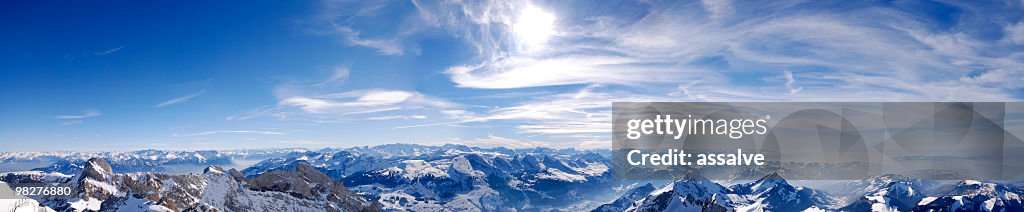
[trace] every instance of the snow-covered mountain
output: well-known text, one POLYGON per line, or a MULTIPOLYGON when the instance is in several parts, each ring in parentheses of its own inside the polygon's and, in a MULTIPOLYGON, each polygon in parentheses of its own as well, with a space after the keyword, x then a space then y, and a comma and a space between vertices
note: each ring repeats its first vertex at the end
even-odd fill
POLYGON ((225 170, 215 166, 208 167, 203 174, 168 175, 159 173, 143 172, 120 174, 114 173, 109 163, 100 158, 86 160, 81 172, 73 176, 35 172, 25 172, 5 173, 3 179, 7 182, 54 182, 65 183, 75 186, 78 193, 68 199, 46 199, 36 200, 43 206, 59 211, 374 211, 379 210, 379 205, 347 190, 341 183, 332 179, 308 166, 302 165, 297 166, 295 171, 277 171, 265 173, 248 180, 241 173, 234 169, 225 170))
POLYGON ((250 165, 238 162, 257 160, 283 156, 291 152, 307 151, 303 149, 273 149, 217 151, 212 150, 200 151, 176 151, 154 150, 153 149, 125 152, 0 152, 0 172, 22 171, 29 170, 48 172, 58 172, 68 174, 73 174, 81 171, 86 160, 90 158, 103 158, 109 162, 115 172, 145 172, 178 173, 193 172, 209 165, 225 166, 242 165, 246 166, 250 165))
POLYGON ((747 200, 744 206, 740 206, 737 210, 744 211, 801 211, 811 208, 826 208, 835 204, 833 197, 826 193, 821 191, 809 188, 792 186, 784 179, 776 173, 772 173, 756 181, 750 183, 734 185, 729 188, 733 193, 742 197, 747 200))
POLYGON ((629 208, 634 205, 637 201, 641 200, 656 189, 652 184, 649 183, 642 186, 637 187, 630 190, 625 194, 621 197, 610 203, 602 205, 592 211, 599 212, 614 212, 623 211, 629 208))
POLYGON ((581 207, 592 208, 602 202, 614 199, 619 193, 613 190, 627 182, 611 180, 610 159, 599 152, 575 150, 533 149, 478 148, 459 145, 429 146, 405 144, 396 144, 382 146, 324 150, 314 152, 294 153, 285 157, 266 160, 242 171, 247 177, 273 170, 290 170, 300 163, 306 163, 334 178, 340 180, 357 192, 380 202, 386 209, 426 211, 449 210, 492 211, 511 210, 532 210, 581 207))
POLYGON ((631 206, 623 211, 728 211, 735 210, 738 201, 746 201, 735 195, 730 195, 731 191, 727 188, 719 184, 697 175, 688 175, 684 179, 678 180, 670 184, 652 192, 645 197, 637 201, 631 206))
POLYGON ((760 174, 760 180, 728 185, 692 173, 674 181, 628 181, 612 179, 609 151, 535 148, 531 149, 483 148, 458 145, 430 146, 406 144, 392 144, 379 146, 309 151, 298 149, 236 151, 172 151, 150 150, 120 153, 0 153, 0 167, 27 161, 60 160, 82 160, 74 163, 59 163, 71 168, 57 168, 52 164, 35 170, 0 173, 0 181, 11 183, 61 182, 74 184, 81 192, 71 199, 0 200, 0 210, 41 206, 60 211, 125 209, 188 211, 346 211, 361 210, 418 211, 775 211, 1023 211, 1020 187, 1009 181, 930 181, 890 174, 827 184, 798 181, 794 184, 775 173, 760 174), (214 165, 220 161, 252 160, 265 159, 241 171, 214 165), (190 174, 160 173, 175 164, 190 166, 208 164, 202 172, 195 171, 190 174), (80 159, 86 156, 103 156, 102 159, 80 159))
POLYGON ((693 175, 677 181, 643 195, 643 187, 631 191, 616 200, 599 207, 593 211, 1024 211, 1024 202, 1021 195, 1024 190, 1016 187, 996 183, 967 180, 934 188, 937 192, 928 193, 928 190, 945 181, 928 181, 913 179, 897 175, 882 175, 855 181, 845 182, 845 197, 837 197, 825 192, 809 188, 793 186, 777 174, 771 174, 753 182, 733 185, 726 188, 715 182, 693 175), (841 200, 851 197, 848 203, 841 200))
POLYGON ((952 185, 949 185, 939 188, 936 196, 932 197, 923 198, 914 209, 914 211, 1024 211, 1024 203, 1022 197, 1024 190, 994 183, 990 183, 971 180, 964 180, 952 185))
POLYGON ((931 182, 911 179, 900 175, 889 174, 867 178, 863 180, 846 183, 846 188, 850 189, 847 193, 852 200, 845 206, 839 209, 845 211, 909 211, 915 207, 919 202, 927 196, 927 190, 936 182, 931 182))
POLYGON ((774 173, 753 182, 733 185, 726 187, 695 174, 690 175, 638 198, 636 193, 631 193, 611 203, 603 205, 594 211, 605 211, 609 208, 625 208, 618 211, 795 211, 812 210, 832 207, 834 199, 826 193, 808 188, 791 186, 785 179, 774 173), (626 207, 622 207, 624 202, 632 203, 626 207))

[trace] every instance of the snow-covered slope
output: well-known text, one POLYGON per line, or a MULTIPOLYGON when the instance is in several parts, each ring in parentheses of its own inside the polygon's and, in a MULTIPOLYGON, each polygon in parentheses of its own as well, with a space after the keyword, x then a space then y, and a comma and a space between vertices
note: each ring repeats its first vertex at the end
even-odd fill
POLYGON ((860 181, 851 182, 847 185, 851 192, 854 196, 852 202, 841 208, 841 210, 848 211, 908 211, 912 209, 923 199, 927 196, 928 183, 917 180, 913 180, 903 176, 890 174, 868 178, 860 181))
MULTIPOLYGON (((87 160, 81 173, 58 181, 77 186, 77 193, 73 199, 44 199, 39 201, 44 206, 60 211, 344 211, 379 210, 377 204, 349 191, 340 183, 307 166, 299 165, 296 171, 281 171, 269 172, 251 179, 246 180, 242 174, 234 169, 226 170, 215 166, 209 167, 201 174, 169 175, 165 174, 140 172, 136 173, 116 174, 104 159, 95 158, 87 160)), ((7 178, 19 180, 32 179, 34 174, 28 173, 8 173, 7 178)))
POLYGON ((1024 204, 1021 196, 1024 192, 1020 189, 993 183, 982 182, 973 180, 964 180, 952 185, 945 186, 939 189, 938 196, 923 198, 914 209, 916 211, 1024 211, 1024 204))
POLYGON ((753 182, 726 187, 695 174, 690 174, 684 178, 645 194, 629 193, 613 202, 600 207, 594 211, 797 211, 829 209, 834 203, 833 198, 826 193, 812 189, 792 186, 787 181, 777 174, 771 174, 753 182))
MULTIPOLYGON (((62 211, 100 210, 171 211, 349 211, 353 210, 430 211, 814 211, 1023 211, 1019 188, 1003 182, 956 181, 925 181, 894 175, 883 175, 854 181, 836 182, 834 188, 817 183, 829 192, 794 185, 777 174, 768 174, 756 181, 726 186, 693 174, 665 185, 666 182, 612 180, 609 152, 538 148, 534 149, 479 148, 457 145, 433 146, 393 144, 389 145, 311 151, 287 150, 269 152, 245 151, 192 152, 151 150, 126 153, 101 153, 112 160, 83 158, 80 162, 66 163, 76 172, 23 171, 0 173, 0 181, 12 183, 60 182, 74 184, 81 191, 73 199, 0 200, 0 212, 15 208, 30 209, 34 205, 62 211), (134 167, 165 167, 171 164, 200 164, 225 159, 253 158, 270 157, 242 171, 210 166, 202 172, 176 175, 149 171, 129 171, 134 167)), ((75 158, 97 153, 4 153, 7 161, 31 161, 49 157, 75 158)), ((0 166, 7 166, 1 159, 0 166)))
POLYGON ((392 144, 383 146, 325 150, 291 154, 285 157, 266 160, 242 171, 247 177, 274 170, 294 170, 294 164, 306 163, 334 178, 340 180, 357 192, 380 202, 386 209, 401 210, 468 210, 472 211, 561 209, 584 207, 590 208, 615 198, 618 193, 613 188, 622 186, 625 182, 611 180, 610 160, 598 152, 577 150, 531 149, 479 148, 459 145, 429 146, 405 144, 392 144))
POLYGON ((592 211, 599 212, 612 212, 623 211, 638 204, 638 201, 643 199, 649 194, 655 190, 655 188, 652 184, 648 183, 648 184, 634 188, 627 192, 621 197, 610 203, 602 205, 592 211))
POLYGON ((772 173, 756 181, 750 183, 734 185, 730 187, 733 194, 741 196, 748 200, 746 203, 741 203, 737 210, 742 211, 802 211, 812 207, 819 208, 827 208, 834 205, 834 199, 827 193, 817 190, 809 188, 792 186, 784 179, 776 173, 772 173))
POLYGON ((734 210, 736 201, 741 199, 734 195, 730 195, 731 191, 727 188, 700 176, 694 175, 689 175, 666 186, 652 192, 642 199, 638 200, 634 205, 624 211, 721 211, 734 210))

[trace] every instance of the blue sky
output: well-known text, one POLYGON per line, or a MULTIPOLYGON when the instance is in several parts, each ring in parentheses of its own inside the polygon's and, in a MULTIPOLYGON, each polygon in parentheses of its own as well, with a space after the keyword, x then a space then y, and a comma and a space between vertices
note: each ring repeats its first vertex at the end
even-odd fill
POLYGON ((719 0, 697 1, 416 1, 206 2, 200 5, 145 1, 39 3, 28 1, 5 2, 0 9, 0 71, 0 149, 7 151, 65 150, 219 149, 290 147, 346 147, 400 142, 425 144, 460 143, 480 146, 610 148, 610 107, 612 101, 1019 101, 1024 95, 1024 1, 786 1, 747 3, 719 0))

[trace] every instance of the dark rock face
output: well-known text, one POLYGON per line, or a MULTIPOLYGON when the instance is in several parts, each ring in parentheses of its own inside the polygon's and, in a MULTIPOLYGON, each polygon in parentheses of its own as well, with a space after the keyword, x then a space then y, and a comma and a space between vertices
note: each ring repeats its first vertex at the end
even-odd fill
POLYGON ((233 168, 229 170, 228 169, 228 174, 231 175, 232 178, 239 182, 243 182, 247 180, 246 179, 244 175, 239 171, 233 168))
MULTIPOLYGON (((336 203, 339 208, 343 211, 379 211, 379 207, 376 202, 371 202, 348 190, 342 183, 332 179, 328 176, 304 163, 299 163, 296 167, 295 171, 278 170, 270 172, 264 173, 248 181, 246 185, 248 189, 259 191, 270 191, 286 193, 299 198, 310 199, 321 199, 325 198, 329 201, 336 203)), ((236 179, 242 176, 237 170, 232 169, 229 174, 236 179)))
POLYGON ((80 179, 84 179, 89 178, 97 180, 103 180, 108 179, 109 175, 113 173, 111 166, 107 163, 105 159, 101 158, 92 158, 87 161, 84 165, 80 179))

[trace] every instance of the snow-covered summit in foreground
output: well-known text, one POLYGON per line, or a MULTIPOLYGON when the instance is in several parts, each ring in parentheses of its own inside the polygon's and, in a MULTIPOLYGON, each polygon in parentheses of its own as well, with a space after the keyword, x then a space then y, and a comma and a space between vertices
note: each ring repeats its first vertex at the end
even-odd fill
POLYGON ((57 211, 374 211, 379 210, 379 205, 347 190, 342 184, 305 165, 299 165, 297 170, 269 172, 247 180, 241 173, 234 169, 225 170, 215 166, 208 167, 203 174, 194 174, 172 175, 157 173, 142 172, 121 174, 113 172, 109 164, 103 158, 88 159, 81 172, 73 176, 42 178, 38 176, 41 172, 23 172, 7 173, 2 176, 5 181, 22 183, 35 182, 51 182, 66 183, 77 188, 73 198, 61 199, 43 199, 37 200, 41 205, 57 211))

